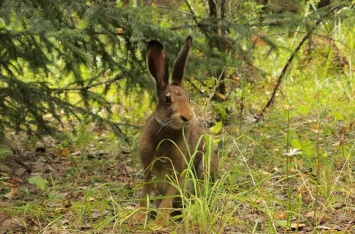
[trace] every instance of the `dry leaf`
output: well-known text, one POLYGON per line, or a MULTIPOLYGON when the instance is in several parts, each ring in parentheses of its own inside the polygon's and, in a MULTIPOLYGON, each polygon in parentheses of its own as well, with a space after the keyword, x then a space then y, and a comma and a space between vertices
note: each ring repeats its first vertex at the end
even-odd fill
POLYGON ((25 174, 26 172, 28 170, 22 167, 18 167, 20 168, 15 169, 14 174, 18 176, 21 176, 25 174))
POLYGON ((60 157, 68 157, 70 153, 70 152, 69 148, 64 148, 57 151, 57 156, 60 157))
POLYGON ((124 32, 123 28, 117 28, 117 33, 118 35, 122 35, 124 32))
POLYGON ((307 224, 299 223, 292 222, 290 226, 292 229, 301 229, 305 227, 306 225, 307 224))
POLYGON ((314 124, 309 127, 311 127, 311 131, 315 133, 318 133, 319 131, 319 125, 318 124, 314 124))
POLYGON ((252 42, 256 47, 263 46, 266 44, 264 40, 258 35, 253 35, 251 39, 252 42))
POLYGON ((309 218, 313 218, 314 216, 314 211, 312 211, 307 213, 306 213, 304 217, 309 218))
POLYGON ((15 184, 19 183, 23 183, 23 180, 21 178, 17 177, 12 177, 6 182, 9 183, 14 187, 17 186, 15 184))
POLYGON ((286 219, 287 217, 287 213, 276 213, 278 214, 274 214, 274 218, 277 219, 286 219))
POLYGON ((18 192, 18 191, 17 187, 11 187, 10 192, 7 193, 3 196, 9 199, 10 201, 18 192))
POLYGON ((333 229, 327 226, 321 225, 317 226, 316 225, 315 229, 321 229, 326 230, 330 230, 333 229))
POLYGON ((77 150, 71 154, 73 155, 71 156, 80 156, 81 154, 81 150, 79 150, 81 149, 77 150))

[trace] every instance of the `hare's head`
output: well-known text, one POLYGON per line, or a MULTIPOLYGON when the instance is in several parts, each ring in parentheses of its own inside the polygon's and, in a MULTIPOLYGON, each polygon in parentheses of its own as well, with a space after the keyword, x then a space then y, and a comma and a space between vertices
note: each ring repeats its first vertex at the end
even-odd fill
POLYGON ((162 127, 171 128, 177 130, 182 129, 185 123, 186 123, 194 116, 189 104, 189 97, 186 91, 182 89, 182 81, 186 64, 191 46, 192 42, 191 36, 187 37, 185 45, 181 50, 174 64, 171 84, 169 81, 169 76, 168 65, 165 56, 165 51, 163 46, 159 41, 153 40, 149 42, 146 56, 148 71, 155 82, 158 98, 158 103, 154 115, 154 117, 158 123, 162 125, 162 127))

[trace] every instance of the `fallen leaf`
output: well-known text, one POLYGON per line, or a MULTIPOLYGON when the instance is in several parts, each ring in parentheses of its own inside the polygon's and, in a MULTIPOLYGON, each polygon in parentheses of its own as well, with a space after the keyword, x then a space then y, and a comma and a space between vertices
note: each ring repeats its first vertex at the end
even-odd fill
POLYGON ((312 211, 305 214, 306 219, 307 218, 313 218, 314 216, 314 211, 312 211))
POLYGON ((286 219, 287 217, 287 213, 278 213, 274 215, 274 218, 277 219, 286 219))
POLYGON ((316 225, 315 229, 321 229, 326 230, 330 230, 333 229, 327 226, 321 225, 317 226, 316 225))
POLYGON ((18 193, 18 189, 15 187, 11 187, 10 192, 7 193, 3 196, 9 199, 10 200, 18 193))
POLYGON ((95 209, 91 211, 93 212, 92 213, 91 216, 93 220, 97 220, 98 219, 102 216, 100 212, 98 211, 100 210, 95 209))
POLYGON ((293 229, 299 229, 297 230, 304 228, 306 225, 302 223, 299 223, 291 222, 290 227, 293 229))
POLYGON ((6 187, 11 187, 9 188, 16 187, 16 185, 12 183, 8 182, 2 182, 2 186, 3 185, 6 187))
POLYGON ((64 148, 57 151, 57 156, 60 157, 68 157, 70 153, 70 152, 69 148, 64 148))
POLYGON ((314 124, 309 127, 311 127, 311 131, 315 133, 318 133, 319 131, 319 125, 318 124, 314 124))
POLYGON ((73 155, 71 156, 77 156, 81 155, 81 150, 79 150, 81 149, 77 150, 71 154, 73 155))
POLYGON ((14 173, 15 175, 20 176, 24 175, 26 172, 28 170, 22 167, 18 168, 14 171, 14 173))

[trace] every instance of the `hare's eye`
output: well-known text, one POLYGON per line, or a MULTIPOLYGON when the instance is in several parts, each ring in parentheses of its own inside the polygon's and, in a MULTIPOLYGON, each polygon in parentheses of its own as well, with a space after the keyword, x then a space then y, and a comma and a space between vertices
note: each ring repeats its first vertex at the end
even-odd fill
POLYGON ((166 95, 165 99, 165 103, 169 105, 172 103, 171 96, 170 95, 166 95))

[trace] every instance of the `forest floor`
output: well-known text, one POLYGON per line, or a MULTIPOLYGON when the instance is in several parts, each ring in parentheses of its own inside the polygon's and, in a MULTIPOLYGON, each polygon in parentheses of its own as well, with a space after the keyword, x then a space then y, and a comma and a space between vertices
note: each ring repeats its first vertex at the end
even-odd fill
POLYGON ((190 223, 188 228, 178 221, 168 227, 156 229, 130 226, 126 222, 136 205, 135 199, 139 190, 137 186, 141 180, 142 173, 135 151, 123 150, 112 137, 103 132, 96 132, 91 129, 81 135, 87 137, 78 144, 66 144, 48 137, 39 142, 25 145, 17 138, 12 139, 20 143, 12 147, 13 155, 3 158, 0 163, 0 234, 11 233, 176 233, 312 233, 355 233, 355 184, 352 180, 354 171, 345 169, 350 162, 349 168, 355 169, 353 162, 340 161, 333 168, 334 179, 329 182, 327 189, 318 189, 317 196, 314 191, 315 175, 300 164, 298 169, 289 170, 291 181, 285 179, 282 161, 278 165, 273 161, 268 161, 253 163, 255 159, 249 158, 246 165, 244 155, 238 159, 231 155, 235 149, 230 149, 221 162, 221 173, 223 178, 228 178, 223 182, 217 196, 216 214, 207 214, 216 222, 212 230, 205 230, 198 220, 190 223), (248 185, 251 180, 249 174, 252 170, 254 184, 248 185), (287 222, 290 209, 295 213, 287 222))

